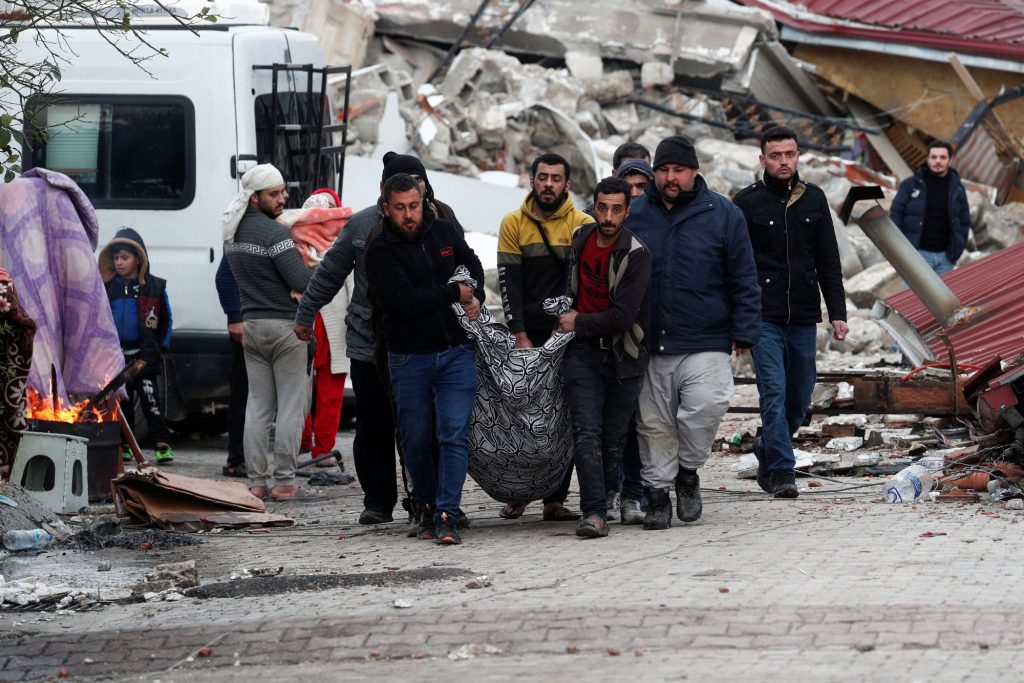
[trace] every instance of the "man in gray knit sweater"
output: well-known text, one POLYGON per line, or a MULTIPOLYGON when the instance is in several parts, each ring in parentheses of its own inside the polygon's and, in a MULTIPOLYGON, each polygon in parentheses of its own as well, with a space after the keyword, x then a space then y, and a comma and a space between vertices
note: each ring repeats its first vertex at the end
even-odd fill
POLYGON ((293 497, 300 491, 294 478, 309 390, 309 379, 306 373, 307 346, 295 337, 292 330, 297 307, 296 296, 304 291, 311 276, 286 228, 274 220, 283 211, 288 195, 283 177, 272 165, 264 164, 249 171, 242 179, 242 191, 222 217, 225 242, 224 250, 239 287, 244 328, 243 343, 249 387, 243 443, 251 491, 255 496, 279 500, 293 497), (273 461, 269 456, 269 435, 272 425, 275 429, 273 461))

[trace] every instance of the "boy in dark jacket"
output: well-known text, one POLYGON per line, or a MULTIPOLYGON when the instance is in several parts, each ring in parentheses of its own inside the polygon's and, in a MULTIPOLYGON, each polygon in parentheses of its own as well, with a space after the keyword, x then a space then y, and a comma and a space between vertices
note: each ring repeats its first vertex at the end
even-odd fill
MULTIPOLYGON (((133 425, 135 397, 139 398, 152 440, 156 443, 155 455, 158 464, 168 464, 173 461, 173 453, 170 443, 171 433, 161 412, 157 398, 157 379, 161 373, 163 353, 169 349, 172 318, 165 280, 153 276, 149 271, 148 254, 141 236, 133 229, 125 227, 118 230, 115 236, 99 255, 99 268, 105 285, 126 363, 139 358, 147 362, 146 368, 127 384, 128 401, 123 410, 129 424, 133 425)), ((131 456, 125 447, 123 451, 125 460, 130 460, 131 456)))

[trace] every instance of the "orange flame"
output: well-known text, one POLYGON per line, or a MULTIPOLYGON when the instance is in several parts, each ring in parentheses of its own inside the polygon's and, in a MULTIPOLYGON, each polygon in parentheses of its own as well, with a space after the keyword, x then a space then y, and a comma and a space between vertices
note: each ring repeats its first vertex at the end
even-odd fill
POLYGON ((116 412, 112 415, 102 412, 84 400, 69 406, 58 396, 55 407, 53 397, 40 395, 36 390, 29 388, 27 392, 27 417, 36 420, 71 423, 82 422, 99 422, 117 420, 116 412))

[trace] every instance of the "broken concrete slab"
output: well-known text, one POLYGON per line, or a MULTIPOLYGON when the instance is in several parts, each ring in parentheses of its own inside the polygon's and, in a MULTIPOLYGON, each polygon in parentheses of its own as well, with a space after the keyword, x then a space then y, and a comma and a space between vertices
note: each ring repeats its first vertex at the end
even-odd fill
POLYGON ((194 587, 199 585, 198 574, 195 560, 186 560, 186 561, 156 565, 151 571, 147 572, 146 577, 149 582, 169 581, 173 587, 186 588, 194 587))
POLYGON ((666 86, 671 85, 675 77, 675 73, 671 65, 665 62, 657 61, 648 61, 641 64, 641 85, 644 90, 660 86, 666 86))
POLYGON ((882 300, 899 292, 902 288, 902 281, 891 264, 887 262, 882 262, 869 267, 860 273, 846 280, 845 286, 847 295, 859 308, 870 309, 877 300, 882 300))

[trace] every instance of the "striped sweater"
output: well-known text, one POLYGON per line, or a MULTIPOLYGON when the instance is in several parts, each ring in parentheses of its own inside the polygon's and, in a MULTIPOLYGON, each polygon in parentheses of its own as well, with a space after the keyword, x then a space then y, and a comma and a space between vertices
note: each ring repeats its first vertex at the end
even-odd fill
POLYGON ((291 291, 303 292, 311 277, 312 271, 303 261, 287 229, 257 209, 249 208, 243 216, 232 243, 225 243, 224 251, 239 288, 242 320, 273 319, 294 320, 298 304, 290 296, 291 291))

